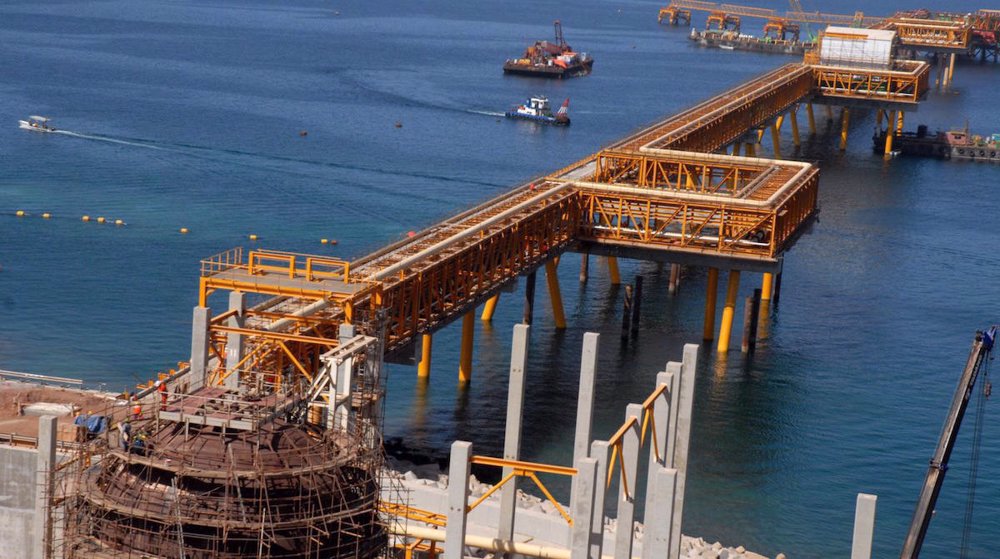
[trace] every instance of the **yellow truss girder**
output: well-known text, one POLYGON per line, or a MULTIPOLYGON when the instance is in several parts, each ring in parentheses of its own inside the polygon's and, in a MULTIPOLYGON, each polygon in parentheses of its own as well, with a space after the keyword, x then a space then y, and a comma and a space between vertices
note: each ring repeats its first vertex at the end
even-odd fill
POLYGON ((928 90, 929 82, 929 65, 922 62, 899 62, 898 64, 904 71, 894 70, 860 69, 813 65, 816 91, 825 97, 832 97, 916 104, 928 90))

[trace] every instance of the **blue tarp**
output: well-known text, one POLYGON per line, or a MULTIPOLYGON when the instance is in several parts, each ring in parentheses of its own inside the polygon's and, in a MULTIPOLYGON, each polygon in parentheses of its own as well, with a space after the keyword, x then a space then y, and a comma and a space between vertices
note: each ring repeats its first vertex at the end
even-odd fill
POLYGON ((107 428, 108 418, 102 415, 79 415, 74 419, 74 424, 78 425, 82 425, 86 427, 90 435, 96 435, 104 432, 107 428))

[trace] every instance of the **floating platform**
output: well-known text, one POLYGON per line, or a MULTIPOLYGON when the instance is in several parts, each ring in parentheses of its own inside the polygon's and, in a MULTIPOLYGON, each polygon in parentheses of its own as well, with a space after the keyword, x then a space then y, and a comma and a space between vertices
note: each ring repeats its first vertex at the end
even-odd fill
POLYGON ((693 29, 689 39, 704 47, 769 53, 776 54, 803 55, 806 51, 815 48, 816 43, 799 41, 779 40, 738 33, 734 31, 699 31, 693 29))
MULTIPOLYGON (((893 138, 893 149, 904 155, 959 160, 1000 162, 1000 134, 984 137, 970 134, 966 131, 939 131, 934 134, 927 134, 927 126, 921 124, 916 132, 896 133, 893 138)), ((882 153, 887 137, 887 131, 883 130, 873 136, 874 149, 875 153, 882 153)))
POLYGON ((593 59, 588 58, 580 62, 563 67, 556 64, 533 63, 529 60, 528 62, 521 62, 529 59, 512 59, 505 62, 503 69, 505 74, 521 75, 561 79, 571 77, 583 76, 588 74, 592 71, 593 63, 593 59))

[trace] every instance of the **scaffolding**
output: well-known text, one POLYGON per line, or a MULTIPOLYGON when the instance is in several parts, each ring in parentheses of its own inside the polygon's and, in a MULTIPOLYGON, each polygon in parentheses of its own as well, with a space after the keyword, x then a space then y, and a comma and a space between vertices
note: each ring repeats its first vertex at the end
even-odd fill
POLYGON ((81 446, 59 467, 49 513, 54 532, 47 556, 69 559, 138 558, 228 559, 245 558, 370 558, 384 556, 389 538, 379 512, 383 496, 381 418, 383 385, 381 331, 368 323, 366 331, 376 336, 358 335, 345 339, 319 358, 324 364, 313 379, 269 367, 241 370, 235 387, 210 384, 190 386, 190 392, 152 392, 142 400, 119 401, 95 413, 107 416, 112 428, 81 446))

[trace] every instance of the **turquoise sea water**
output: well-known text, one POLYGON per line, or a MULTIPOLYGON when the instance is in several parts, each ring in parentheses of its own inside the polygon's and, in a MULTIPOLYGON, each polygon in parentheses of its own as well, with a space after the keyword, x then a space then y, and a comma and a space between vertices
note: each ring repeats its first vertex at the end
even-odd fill
MULTIPOLYGON (((31 1, 0 4, 0 237, 0 368, 79 377, 117 390, 187 357, 199 259, 242 243, 254 232, 268 248, 356 257, 536 175, 562 166, 639 127, 792 59, 694 48, 685 39, 686 30, 656 26, 657 2, 500 3, 309 1, 31 1), (499 64, 537 38, 548 37, 555 18, 563 19, 568 42, 596 58, 593 76, 563 82, 504 77, 499 64), (534 93, 571 99, 572 127, 563 129, 497 119, 494 114, 534 93), (16 120, 29 114, 49 114, 68 135, 43 135, 17 130, 16 120), (84 214, 126 221, 124 228, 80 221, 84 214), (336 248, 319 244, 323 237, 340 241, 336 248)), ((874 115, 854 114, 849 150, 839 155, 830 133, 810 140, 801 157, 821 161, 821 215, 787 256, 781 306, 752 364, 733 352, 723 364, 707 349, 701 357, 685 532, 774 555, 781 550, 793 557, 848 556, 856 492, 880 495, 875 546, 880 558, 898 553, 931 452, 974 331, 998 320, 998 167, 924 160, 883 161, 870 152, 874 115)), ((620 424, 626 403, 642 401, 666 360, 679 358, 682 344, 700 341, 705 271, 688 270, 677 298, 666 295, 667 272, 645 262, 623 262, 623 275, 647 278, 639 343, 623 348, 617 343, 621 293, 612 289, 599 259, 585 287, 576 282, 578 258, 567 256, 560 271, 570 328, 554 331, 541 282, 530 360, 525 459, 569 463, 580 342, 584 331, 602 331, 596 436, 606 437, 620 424)), ((520 293, 504 297, 491 326, 478 325, 474 382, 468 391, 456 390, 457 327, 436 334, 432 384, 419 391, 412 367, 392 367, 386 432, 425 452, 443 454, 454 438, 470 439, 483 454, 500 453, 510 328, 520 315, 520 293)), ((970 124, 975 132, 1000 132, 994 101, 1000 66, 961 64, 954 93, 934 93, 906 122, 945 128, 970 124)), ((987 557, 1000 526, 1000 424, 994 411, 986 418, 972 556, 987 557)), ((925 556, 953 556, 961 535, 970 429, 960 442, 927 543, 925 556)), ((807 4, 806 9, 884 14, 913 5, 880 0, 807 4)), ((988 6, 941 1, 928 7, 966 11, 988 6)), ((760 279, 745 273, 741 300, 760 279)), ((787 130, 782 151, 793 152, 787 130)))

